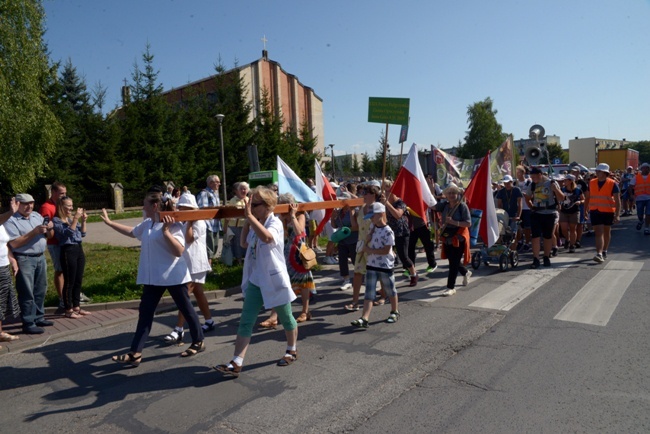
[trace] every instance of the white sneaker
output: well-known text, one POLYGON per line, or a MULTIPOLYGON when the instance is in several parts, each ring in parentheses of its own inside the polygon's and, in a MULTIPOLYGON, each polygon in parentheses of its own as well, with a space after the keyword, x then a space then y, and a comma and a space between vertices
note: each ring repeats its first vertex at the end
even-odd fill
POLYGON ((466 286, 469 284, 472 273, 470 270, 467 270, 467 272, 465 276, 463 276, 463 285, 466 286))
POLYGON ((456 290, 454 289, 448 289, 441 294, 441 295, 446 297, 449 296, 456 294, 456 290))
POLYGON ((327 256, 329 257, 325 257, 323 261, 324 264, 333 265, 338 264, 338 262, 333 258, 335 257, 327 256))
POLYGON ((352 285, 351 280, 346 280, 348 281, 344 281, 342 285, 341 285, 339 289, 342 291, 348 290, 352 289, 352 285))

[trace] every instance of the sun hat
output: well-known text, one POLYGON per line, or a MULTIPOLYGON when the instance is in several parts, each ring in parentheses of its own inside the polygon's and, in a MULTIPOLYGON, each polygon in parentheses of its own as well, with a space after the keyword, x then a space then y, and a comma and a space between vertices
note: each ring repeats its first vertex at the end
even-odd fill
POLYGON ((595 170, 598 171, 610 173, 610 167, 608 164, 604 163, 599 163, 595 170))
POLYGON ((189 208, 198 209, 198 205, 194 196, 195 195, 189 194, 182 194, 178 200, 177 205, 179 207, 183 206, 189 208))

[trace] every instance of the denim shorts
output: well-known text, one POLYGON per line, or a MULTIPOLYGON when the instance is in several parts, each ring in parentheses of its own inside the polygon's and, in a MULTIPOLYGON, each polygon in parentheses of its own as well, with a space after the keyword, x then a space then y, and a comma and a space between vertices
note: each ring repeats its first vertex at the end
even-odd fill
POLYGON ((50 244, 51 245, 47 245, 48 251, 50 255, 53 265, 55 272, 63 272, 60 257, 60 253, 61 249, 59 245, 58 244, 54 245, 50 244))
POLYGON ((367 270, 365 280, 365 292, 364 299, 373 301, 376 297, 376 291, 377 281, 380 281, 384 290, 389 297, 393 297, 397 296, 397 291, 395 285, 395 280, 392 272, 384 272, 373 270, 367 270))

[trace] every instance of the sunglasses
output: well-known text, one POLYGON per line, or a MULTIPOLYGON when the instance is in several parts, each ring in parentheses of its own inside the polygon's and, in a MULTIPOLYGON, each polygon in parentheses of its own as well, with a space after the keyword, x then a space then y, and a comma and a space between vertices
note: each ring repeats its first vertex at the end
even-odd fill
POLYGON ((266 203, 262 202, 253 203, 255 202, 251 203, 251 207, 254 208, 261 205, 266 205, 264 204, 266 203))

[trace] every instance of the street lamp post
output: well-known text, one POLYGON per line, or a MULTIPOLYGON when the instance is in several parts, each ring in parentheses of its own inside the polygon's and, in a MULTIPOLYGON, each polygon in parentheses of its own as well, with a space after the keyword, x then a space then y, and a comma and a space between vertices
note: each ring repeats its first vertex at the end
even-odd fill
POLYGON ((219 123, 220 135, 221 158, 222 180, 221 178, 222 183, 224 200, 224 206, 227 202, 227 187, 225 167, 224 149, 223 132, 223 120, 226 116, 222 114, 218 114, 215 116, 219 123))
POLYGON ((332 173, 332 177, 335 178, 335 165, 333 149, 335 145, 333 144, 329 144, 329 146, 331 149, 331 159, 332 173))

